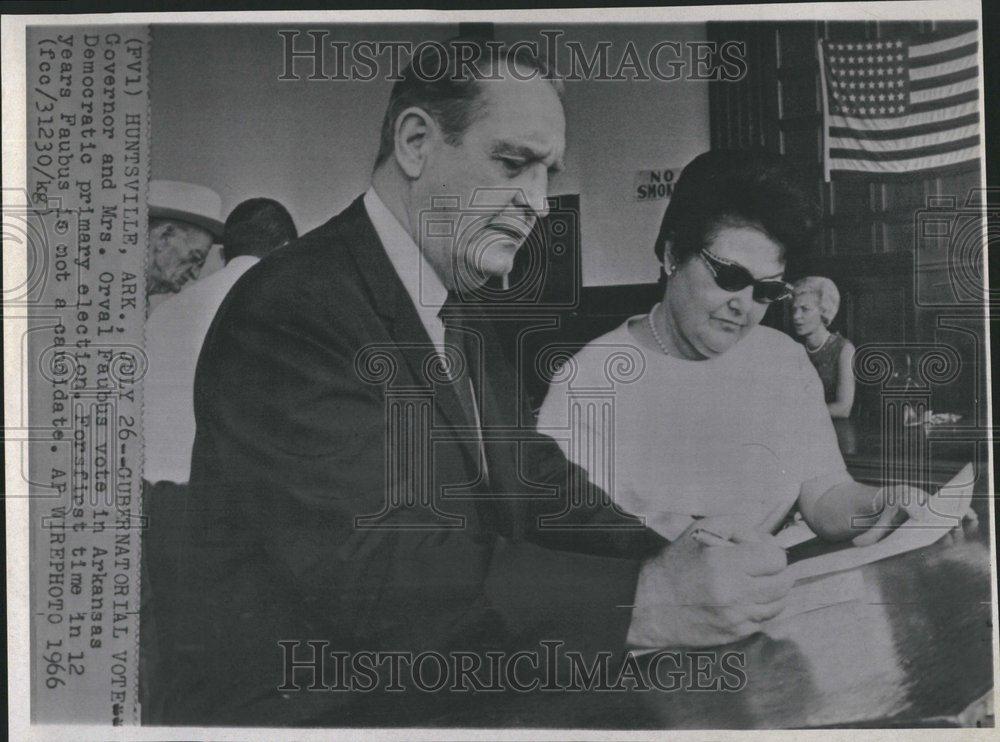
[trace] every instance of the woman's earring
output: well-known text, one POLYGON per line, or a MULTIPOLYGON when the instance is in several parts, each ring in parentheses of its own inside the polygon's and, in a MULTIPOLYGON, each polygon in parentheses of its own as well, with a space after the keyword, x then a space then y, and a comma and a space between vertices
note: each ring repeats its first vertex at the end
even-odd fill
POLYGON ((672 276, 676 270, 676 266, 673 262, 669 266, 664 268, 664 272, 667 277, 672 276))

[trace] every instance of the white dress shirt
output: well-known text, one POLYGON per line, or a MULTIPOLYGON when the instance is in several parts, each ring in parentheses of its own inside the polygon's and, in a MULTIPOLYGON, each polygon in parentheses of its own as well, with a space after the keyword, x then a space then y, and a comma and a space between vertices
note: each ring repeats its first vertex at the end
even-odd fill
MULTIPOLYGON (((372 186, 364 195, 364 205, 388 257, 411 299, 423 326, 440 354, 445 357, 445 327, 439 315, 440 311, 447 299, 448 290, 421 252, 414 240, 380 198, 372 186)), ((481 433, 481 422, 477 398, 470 379, 476 428, 479 432, 481 462, 486 473, 487 466, 481 433)))
POLYGON ((447 299, 448 291, 434 270, 424 257, 414 240, 380 198, 372 186, 364 195, 364 205, 390 261, 408 293, 420 319, 430 338, 440 353, 444 356, 445 336, 445 327, 439 315, 441 309, 447 299))
POLYGON ((145 331, 148 368, 143 384, 143 424, 145 444, 145 464, 143 477, 153 483, 164 480, 182 483, 189 481, 192 450, 195 434, 193 395, 196 364, 207 332, 222 302, 236 281, 260 259, 252 256, 238 256, 217 271, 186 286, 182 291, 158 305, 148 318, 145 331))

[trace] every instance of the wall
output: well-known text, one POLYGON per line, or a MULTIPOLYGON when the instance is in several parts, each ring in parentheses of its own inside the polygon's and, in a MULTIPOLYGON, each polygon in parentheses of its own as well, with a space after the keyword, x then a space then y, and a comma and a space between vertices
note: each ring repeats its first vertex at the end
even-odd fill
MULTIPOLYGON (((283 46, 275 26, 154 26, 151 71, 152 177, 197 182, 212 187, 222 196, 224 213, 249 196, 269 196, 286 204, 302 233, 322 224, 366 188, 377 147, 377 134, 392 83, 379 79, 367 82, 306 80, 309 64, 298 67, 300 81, 281 81, 283 46)), ((656 281, 657 271, 651 248, 665 202, 636 203, 632 198, 635 170, 682 165, 709 146, 707 82, 682 80, 666 82, 567 81, 566 109, 568 125, 567 171, 552 183, 553 193, 581 193, 584 285, 606 285, 656 281)), ((579 40, 589 54, 599 40, 613 41, 609 58, 615 67, 626 40, 633 40, 643 59, 655 42, 705 39, 704 24, 648 26, 566 27, 564 39, 579 40)), ((455 25, 423 26, 330 26, 328 39, 443 40, 458 33, 455 25)), ((537 26, 497 27, 496 38, 540 40, 537 26)), ((301 46, 312 40, 300 35, 301 46)))
MULTIPOLYGON (((708 82, 691 80, 661 81, 654 78, 648 81, 584 80, 566 82, 567 150, 567 172, 564 181, 552 184, 556 192, 580 192, 584 286, 656 282, 659 268, 651 249, 667 201, 636 202, 633 198, 635 171, 662 168, 679 168, 709 147, 708 82)), ((617 69, 626 41, 633 41, 641 60, 647 60, 650 48, 662 41, 690 42, 706 39, 704 24, 659 24, 640 26, 566 26, 558 47, 561 72, 569 73, 569 53, 561 53, 564 41, 579 41, 591 57, 598 41, 611 40, 609 69, 617 69)), ((518 29, 522 37, 539 38, 538 30, 550 26, 518 29)), ((497 38, 513 41, 519 37, 506 28, 497 28, 497 38)), ((666 73, 670 56, 663 53, 660 68, 666 73)))

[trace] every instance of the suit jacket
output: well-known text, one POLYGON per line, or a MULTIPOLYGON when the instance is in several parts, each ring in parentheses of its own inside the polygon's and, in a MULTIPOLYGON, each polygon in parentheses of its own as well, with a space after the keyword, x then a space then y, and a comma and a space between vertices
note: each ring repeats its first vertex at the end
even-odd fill
POLYGON ((487 471, 482 471, 477 440, 450 379, 433 364, 433 347, 358 198, 345 212, 253 267, 229 293, 210 330, 200 356, 195 391, 197 429, 189 494, 182 502, 150 503, 152 583, 169 687, 163 691, 161 722, 214 724, 418 724, 447 713, 449 694, 413 692, 386 696, 332 691, 283 691, 282 640, 303 642, 298 658, 310 655, 306 640, 324 640, 336 651, 513 651, 551 638, 584 653, 623 651, 640 561, 663 545, 663 539, 598 503, 602 496, 548 437, 538 435, 488 320, 488 311, 463 313, 474 343, 487 471), (156 572, 170 571, 172 589, 157 595, 156 572))

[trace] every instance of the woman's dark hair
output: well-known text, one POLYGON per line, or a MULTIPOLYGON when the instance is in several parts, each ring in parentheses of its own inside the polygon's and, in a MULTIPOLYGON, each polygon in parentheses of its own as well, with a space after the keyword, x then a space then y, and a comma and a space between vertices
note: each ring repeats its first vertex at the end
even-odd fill
POLYGON ((752 226, 760 229, 782 246, 786 264, 807 250, 815 236, 818 220, 809 185, 803 182, 783 157, 760 150, 714 150, 699 155, 686 166, 679 177, 664 215, 654 249, 659 262, 683 264, 706 247, 721 226, 752 226), (666 244, 671 242, 671 256, 665 256, 666 244))

